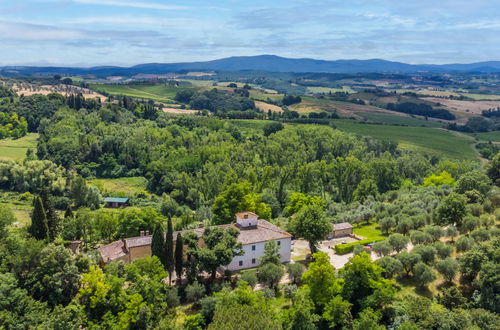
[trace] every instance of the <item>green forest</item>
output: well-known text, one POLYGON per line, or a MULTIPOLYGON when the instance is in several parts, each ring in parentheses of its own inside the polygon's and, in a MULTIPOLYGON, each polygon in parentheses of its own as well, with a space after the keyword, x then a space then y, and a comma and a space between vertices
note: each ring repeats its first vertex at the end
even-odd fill
MULTIPOLYGON (((18 95, 10 88, 0 86, 0 142, 13 143, 24 137, 37 137, 21 158, 3 156, 4 144, 0 146, 0 329, 394 329, 500 329, 500 152, 491 145, 482 146, 484 160, 471 153, 457 158, 419 148, 406 148, 391 140, 352 133, 335 125, 333 114, 301 116, 291 108, 279 113, 258 111, 247 86, 227 93, 216 89, 179 91, 174 98, 179 104, 201 111, 194 116, 162 112, 163 105, 151 100, 108 95, 106 102, 85 98, 80 94, 18 95), (242 253, 235 230, 213 227, 203 231, 203 245, 191 231, 173 240, 173 231, 233 223, 235 212, 249 211, 291 233, 294 240, 306 242, 307 248, 292 256, 293 262, 281 265, 276 244, 270 240, 258 268, 237 272, 216 272, 242 253), (118 240, 139 236, 142 230, 152 233, 152 255, 127 264, 116 260, 104 265, 96 248, 118 240), (350 257, 342 268, 336 269, 321 244, 334 223, 350 222, 362 240, 337 245, 331 249, 334 258, 350 257), (104 208, 104 197, 128 197, 131 206, 119 209, 104 208), (68 248, 75 241, 82 242, 79 254, 68 248), (173 271, 180 278, 173 282, 173 271)), ((440 119, 448 113, 402 103, 393 105, 394 110, 406 113, 431 112, 440 119)), ((275 104, 286 107, 302 102, 301 97, 285 96, 275 104)))

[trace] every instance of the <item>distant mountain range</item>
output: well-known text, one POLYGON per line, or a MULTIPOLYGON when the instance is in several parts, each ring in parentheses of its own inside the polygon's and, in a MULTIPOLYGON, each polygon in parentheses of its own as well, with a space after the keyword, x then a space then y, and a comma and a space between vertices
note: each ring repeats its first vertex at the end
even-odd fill
POLYGON ((500 73, 500 61, 482 62, 467 64, 423 65, 415 65, 378 59, 364 60, 319 60, 304 58, 298 59, 286 58, 273 55, 260 55, 258 56, 248 56, 232 57, 209 61, 201 62, 169 63, 156 63, 142 64, 130 67, 103 66, 86 68, 68 67, 45 67, 23 66, 10 66, 0 67, 0 75, 44 75, 59 74, 64 75, 131 76, 137 74, 156 74, 189 71, 241 71, 245 70, 279 72, 290 72, 303 73, 307 72, 322 73, 400 73, 433 72, 439 73, 452 72, 477 73, 500 73))

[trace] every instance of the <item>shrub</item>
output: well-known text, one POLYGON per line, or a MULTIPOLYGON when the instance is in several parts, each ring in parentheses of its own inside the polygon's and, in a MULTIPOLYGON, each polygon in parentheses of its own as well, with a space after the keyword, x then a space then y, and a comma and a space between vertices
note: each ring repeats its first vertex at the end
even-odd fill
POLYGON ((461 236, 456 242, 456 248, 457 252, 464 252, 470 250, 475 243, 474 239, 470 237, 465 236, 461 236))
POLYGON ((254 271, 249 271, 245 272, 242 272, 238 279, 247 282, 253 289, 257 283, 258 282, 256 274, 254 271))
POLYGON ((201 284, 198 282, 194 282, 186 287, 185 291, 186 295, 186 300, 189 302, 193 302, 197 301, 202 298, 205 294, 205 287, 201 284))
POLYGON ((201 307, 200 312, 203 316, 205 320, 205 323, 208 324, 212 321, 215 310, 216 304, 216 299, 212 296, 206 296, 200 300, 200 305, 201 307))
POLYGON ((283 286, 283 290, 285 298, 292 299, 295 294, 295 293, 297 290, 297 286, 294 284, 287 284, 283 286))
POLYGON ((170 288, 166 290, 166 295, 165 300, 169 308, 174 308, 180 305, 180 301, 178 293, 178 289, 174 287, 170 287, 170 288))
POLYGON ((337 245, 335 246, 335 250, 336 254, 342 255, 345 254, 352 252, 355 246, 361 246, 380 241, 384 240, 384 238, 378 238, 376 239, 366 239, 344 244, 337 245))
POLYGON ((196 314, 194 315, 190 315, 185 318, 183 325, 183 329, 188 330, 202 330, 204 325, 204 319, 202 315, 200 314, 196 314))
POLYGON ((268 263, 259 267, 257 276, 259 281, 260 282, 270 288, 276 288, 284 273, 283 266, 270 263, 268 263))
POLYGON ((293 283, 298 283, 305 269, 305 266, 300 263, 291 263, 287 265, 287 271, 289 276, 293 283))

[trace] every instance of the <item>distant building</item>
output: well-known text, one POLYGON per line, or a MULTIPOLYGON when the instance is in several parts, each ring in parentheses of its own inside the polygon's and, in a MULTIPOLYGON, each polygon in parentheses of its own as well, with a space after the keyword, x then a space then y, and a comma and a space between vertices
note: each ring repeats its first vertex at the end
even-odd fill
POLYGON ((151 256, 151 247, 152 237, 148 231, 141 231, 140 236, 136 237, 128 238, 114 242, 99 248, 102 263, 105 264, 115 260, 120 260, 127 264, 137 259, 147 256, 151 256))
MULTIPOLYGON (((259 264, 259 258, 264 255, 264 247, 267 242, 274 240, 278 244, 281 263, 291 262, 291 241, 292 235, 273 224, 263 219, 259 219, 255 213, 249 212, 236 213, 236 223, 217 226, 225 229, 231 227, 235 228, 240 231, 237 241, 242 244, 243 255, 235 257, 225 268, 233 271, 257 267, 259 264)), ((114 242, 100 248, 101 259, 104 264, 116 260, 121 260, 127 263, 151 254, 151 248, 152 236, 146 233, 141 236, 114 242)), ((204 232, 204 227, 191 230, 177 231, 173 233, 174 242, 179 233, 184 233, 190 231, 195 232, 200 239, 204 232)))
POLYGON ((350 223, 346 222, 342 222, 344 223, 333 224, 332 227, 332 231, 329 235, 329 239, 349 236, 353 234, 353 227, 350 223))
POLYGON ((105 205, 105 207, 110 208, 116 208, 125 207, 129 205, 129 199, 127 198, 111 197, 107 197, 104 199, 105 205))
POLYGON ((82 244, 83 241, 79 240, 74 240, 76 241, 72 241, 66 246, 75 254, 79 254, 82 244))

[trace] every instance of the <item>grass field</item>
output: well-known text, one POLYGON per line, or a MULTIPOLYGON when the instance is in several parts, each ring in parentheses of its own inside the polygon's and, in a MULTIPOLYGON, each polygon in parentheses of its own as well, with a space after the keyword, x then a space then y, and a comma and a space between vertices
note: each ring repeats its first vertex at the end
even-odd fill
POLYGON ((117 197, 133 197, 137 193, 145 191, 147 186, 147 182, 146 178, 142 177, 122 177, 124 178, 108 179, 98 179, 90 180, 89 184, 90 183, 98 187, 103 195, 113 194, 120 195, 117 197))
POLYGON ((14 140, 10 139, 6 139, 0 140, 0 159, 21 160, 25 158, 28 148, 36 149, 38 134, 34 133, 30 133, 25 136, 19 139, 14 140))
POLYGON ((380 230, 377 223, 372 223, 374 224, 359 224, 354 227, 353 232, 356 235, 362 236, 366 238, 367 239, 376 239, 385 238, 385 237, 380 230))
POLYGON ((432 127, 442 127, 442 124, 438 122, 429 120, 425 120, 417 118, 396 115, 387 113, 377 112, 358 112, 357 114, 368 120, 373 122, 389 124, 396 125, 419 126, 432 127))
POLYGON ((420 127, 408 127, 384 125, 378 125, 364 124, 351 120, 334 120, 333 123, 339 129, 344 131, 367 136, 371 136, 375 138, 397 142, 400 148, 404 149, 424 152, 441 157, 463 160, 478 160, 477 155, 473 149, 472 145, 472 141, 464 137, 457 136, 446 130, 436 128, 420 127))

